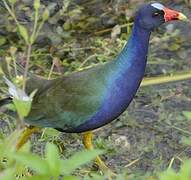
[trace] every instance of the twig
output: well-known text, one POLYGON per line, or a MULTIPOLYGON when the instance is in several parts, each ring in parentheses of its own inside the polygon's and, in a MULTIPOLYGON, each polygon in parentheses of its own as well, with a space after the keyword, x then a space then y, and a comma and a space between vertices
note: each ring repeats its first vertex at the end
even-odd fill
POLYGON ((10 14, 13 18, 17 25, 18 27, 20 24, 17 19, 15 15, 11 10, 9 6, 5 0, 3 0, 3 2, 6 8, 10 14))
POLYGON ((129 167, 136 163, 141 159, 140 158, 133 160, 133 161, 126 165, 125 166, 125 167, 129 167))
POLYGON ((185 130, 180 128, 173 125, 169 125, 169 127, 173 128, 186 134, 191 135, 191 132, 185 130))
POLYGON ((34 25, 31 37, 31 38, 32 41, 29 42, 33 44, 36 38, 38 30, 37 30, 38 16, 38 12, 36 9, 35 14, 34 25))
MULTIPOLYGON (((93 34, 97 35, 100 35, 104 33, 106 33, 112 31, 113 27, 111 28, 109 28, 98 31, 93 34)), ((134 24, 132 23, 128 23, 126 24, 120 25, 120 28, 128 27, 134 24)))
POLYGON ((25 68, 24 72, 24 76, 23 79, 24 77, 23 87, 23 91, 25 91, 27 77, 29 66, 30 59, 32 47, 31 43, 29 43, 27 49, 27 56, 25 68))
POLYGON ((169 165, 167 169, 171 169, 171 168, 174 162, 175 158, 174 156, 170 161, 169 165))
POLYGON ((141 82, 141 87, 153 85, 157 85, 167 83, 179 81, 191 79, 191 73, 190 71, 188 72, 183 72, 171 75, 163 76, 155 77, 147 78, 143 79, 142 84, 141 82))
POLYGON ((53 62, 48 75, 48 80, 50 80, 51 76, 52 75, 55 64, 54 61, 53 62))

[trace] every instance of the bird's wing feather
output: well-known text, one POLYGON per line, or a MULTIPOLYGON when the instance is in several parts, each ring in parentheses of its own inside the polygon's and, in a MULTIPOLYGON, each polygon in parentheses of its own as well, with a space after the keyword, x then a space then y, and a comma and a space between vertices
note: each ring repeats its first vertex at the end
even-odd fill
POLYGON ((26 119, 26 122, 33 125, 40 126, 51 127, 65 129, 75 128, 91 118, 99 109, 103 101, 104 96, 104 92, 107 88, 106 77, 107 70, 101 65, 87 70, 74 73, 68 76, 64 76, 51 82, 47 87, 47 89, 45 89, 35 96, 30 114, 26 119))

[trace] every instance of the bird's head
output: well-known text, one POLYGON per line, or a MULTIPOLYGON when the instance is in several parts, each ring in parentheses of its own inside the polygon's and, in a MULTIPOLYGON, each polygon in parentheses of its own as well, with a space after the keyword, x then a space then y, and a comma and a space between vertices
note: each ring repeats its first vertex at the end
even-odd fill
POLYGON ((166 7, 160 3, 154 2, 143 5, 137 12, 136 15, 135 20, 138 24, 141 27, 148 30, 152 30, 151 31, 159 26, 164 23, 169 21, 176 20, 186 20, 187 18, 185 15, 177 11, 170 9, 166 7))

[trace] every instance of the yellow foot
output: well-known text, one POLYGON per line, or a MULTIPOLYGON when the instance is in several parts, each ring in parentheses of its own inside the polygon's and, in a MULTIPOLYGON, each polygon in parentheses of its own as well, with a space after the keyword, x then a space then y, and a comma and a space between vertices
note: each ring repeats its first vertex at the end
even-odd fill
MULTIPOLYGON (((112 176, 116 176, 116 174, 108 167, 107 166, 101 159, 98 155, 95 160, 95 164, 98 165, 99 169, 105 174, 108 175, 108 179, 112 180, 110 179, 112 179, 112 176)), ((83 134, 83 143, 86 149, 90 150, 94 149, 92 142, 93 137, 93 133, 90 131, 83 134)))
POLYGON ((21 135, 16 145, 16 150, 18 150, 27 142, 30 137, 34 132, 38 132, 41 128, 30 126, 25 129, 24 130, 21 135))

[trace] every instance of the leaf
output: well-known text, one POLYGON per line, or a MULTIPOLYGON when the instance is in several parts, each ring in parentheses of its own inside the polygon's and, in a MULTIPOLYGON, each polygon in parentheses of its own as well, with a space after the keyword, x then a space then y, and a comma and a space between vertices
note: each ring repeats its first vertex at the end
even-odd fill
POLYGON ((7 157, 12 156, 12 152, 15 150, 15 146, 14 146, 18 139, 20 135, 21 132, 22 131, 17 129, 15 130, 9 135, 4 138, 3 141, 2 146, 3 144, 3 152, 0 152, 1 154, 2 155, 7 157))
POLYGON ((49 16, 49 10, 46 8, 43 13, 42 15, 43 21, 44 21, 48 20, 49 16))
POLYGON ((189 145, 190 147, 191 143, 191 137, 182 137, 181 139, 181 143, 186 144, 184 145, 189 145))
POLYGON ((178 51, 179 50, 181 46, 175 42, 173 44, 169 46, 168 44, 168 50, 173 51, 178 51))
POLYGON ((23 101, 15 98, 13 98, 13 102, 20 117, 24 118, 25 117, 28 115, 31 109, 32 100, 31 102, 31 100, 27 101, 23 101))
POLYGON ((16 112, 16 108, 14 104, 7 104, 6 107, 7 109, 12 111, 16 112))
POLYGON ((32 91, 32 92, 29 96, 31 100, 32 100, 38 90, 36 89, 32 91))
POLYGON ((51 143, 47 143, 46 146, 46 159, 48 163, 50 172, 52 175, 57 177, 58 176, 61 174, 61 160, 59 155, 59 151, 56 145, 55 145, 51 143))
POLYGON ((46 175, 42 176, 44 175, 34 175, 30 177, 23 177, 18 179, 21 180, 52 180, 52 178, 48 175, 44 176, 46 175))
POLYGON ((58 130, 51 128, 44 128, 41 138, 52 137, 57 137, 60 133, 58 130))
POLYGON ((17 1, 18 0, 8 0, 10 4, 14 5, 17 1))
POLYGON ((11 46, 9 50, 11 55, 14 56, 17 50, 17 48, 13 46, 11 46))
POLYGON ((63 26, 64 30, 70 30, 71 28, 71 23, 68 19, 64 24, 63 26))
POLYGON ((6 38, 1 36, 0 37, 0 46, 5 44, 6 42, 6 38))
POLYGON ((42 159, 37 155, 36 155, 29 153, 19 152, 15 154, 13 154, 13 158, 23 164, 29 167, 38 173, 40 174, 38 175, 46 175, 50 174, 49 169, 49 167, 46 161, 47 160, 42 159))
POLYGON ((34 7, 35 11, 39 11, 38 10, 40 6, 40 0, 34 0, 34 7))
POLYGON ((184 111, 182 112, 185 117, 189 120, 191 120, 191 111, 184 111))
POLYGON ((159 175, 159 180, 178 180, 177 174, 171 169, 168 169, 168 170, 164 172, 159 175))
POLYGON ((31 148, 31 146, 30 141, 28 141, 18 150, 21 152, 29 153, 31 148))
POLYGON ((168 170, 164 172, 159 175, 159 180, 190 180, 191 178, 191 160, 186 160, 181 167, 179 172, 176 172, 172 169, 168 169, 168 170))
POLYGON ((20 34, 23 38, 28 45, 29 39, 28 32, 26 28, 24 26, 20 25, 18 25, 19 32, 20 34))
POLYGON ((191 160, 186 160, 188 161, 185 161, 183 165, 181 167, 179 175, 182 180, 187 180, 191 179, 191 160))
POLYGON ((14 180, 15 178, 14 169, 7 169, 5 170, 0 172, 0 179, 5 180, 14 180))
POLYGON ((72 176, 65 176, 64 175, 63 180, 77 180, 82 179, 80 177, 72 176))
POLYGON ((93 150, 84 150, 80 152, 78 152, 68 159, 63 161, 62 162, 62 170, 63 174, 71 174, 74 170, 82 165, 86 164, 87 163, 96 158, 96 156, 104 152, 100 150, 95 150, 95 149, 93 150))
POLYGON ((13 97, 13 102, 18 113, 21 118, 22 118, 26 117, 29 113, 31 108, 32 100, 34 96, 37 91, 38 90, 34 90, 30 95, 29 97, 22 89, 20 89, 17 87, 8 79, 5 76, 3 77, 5 81, 9 88, 8 90, 10 95, 13 97))

